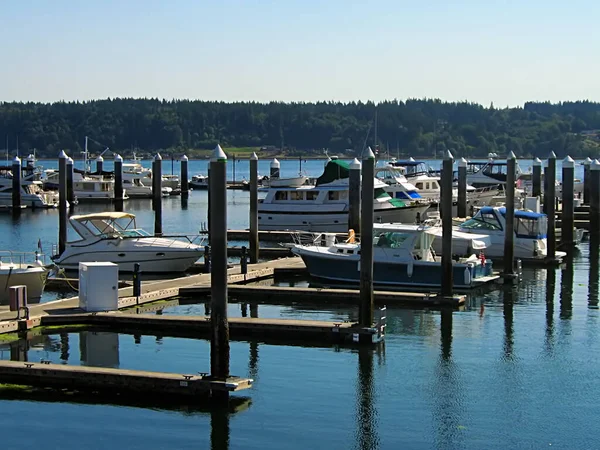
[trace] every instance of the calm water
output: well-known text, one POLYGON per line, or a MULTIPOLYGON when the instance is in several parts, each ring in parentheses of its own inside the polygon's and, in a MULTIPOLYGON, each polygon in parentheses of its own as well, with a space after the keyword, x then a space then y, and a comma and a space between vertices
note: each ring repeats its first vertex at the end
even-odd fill
MULTIPOLYGON (((335 449, 460 448, 548 448, 587 449, 600 447, 595 425, 600 415, 599 361, 592 352, 600 344, 598 300, 598 263, 592 264, 585 244, 571 265, 555 271, 525 269, 523 283, 514 291, 499 291, 471 298, 465 311, 446 312, 388 308, 388 336, 380 350, 269 345, 261 342, 231 342, 231 373, 256 379, 253 388, 241 394, 252 399, 249 408, 229 416, 117 406, 0 400, 0 406, 5 412, 1 426, 3 447, 10 449, 43 446, 47 448, 211 448, 227 448, 237 449, 322 448, 335 449)), ((209 367, 209 344, 205 341, 148 336, 82 333, 49 336, 32 341, 26 357, 32 361, 48 359, 58 362, 177 372, 207 371, 209 367)), ((0 236, 3 248, 35 247, 38 237, 47 245, 56 241, 57 219, 54 211, 25 213, 15 222, 7 215, 1 217, 0 236)), ((165 231, 196 231, 206 215, 206 193, 194 192, 187 210, 181 211, 179 198, 165 199, 165 231)), ((356 318, 356 308, 259 305, 258 317, 271 317, 343 320, 356 318)), ((229 192, 230 227, 244 227, 247 221, 247 193, 229 192)), ((153 228, 149 202, 129 202, 126 209, 135 211, 143 227, 153 228)), ((204 314, 204 305, 182 305, 166 310, 164 314, 204 314)), ((11 347, 0 345, 0 358, 11 359, 11 347)), ((240 305, 230 305, 230 315, 241 315, 240 305)))

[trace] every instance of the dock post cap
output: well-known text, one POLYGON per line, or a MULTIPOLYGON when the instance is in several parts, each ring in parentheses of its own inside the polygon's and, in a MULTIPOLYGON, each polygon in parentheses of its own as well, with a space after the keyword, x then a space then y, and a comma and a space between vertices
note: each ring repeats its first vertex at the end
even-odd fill
POLYGON ((556 155, 554 151, 551 151, 548 157, 548 159, 556 159, 556 155))
POLYGON ((279 168, 280 166, 280 162, 276 159, 278 158, 275 158, 271 161, 270 166, 272 168, 279 168))
POLYGON ((583 161, 584 166, 585 165, 591 165, 593 161, 589 156, 583 161))
POLYGON ((415 159, 411 156, 409 159, 410 162, 415 162, 415 159))
POLYGON ((598 161, 597 159, 592 162, 590 169, 595 171, 600 170, 600 161, 598 161))
POLYGON ((156 161, 162 161, 162 155, 161 157, 160 153, 158 153, 154 156, 153 160, 156 161))
POLYGON ((567 157, 563 160, 562 165, 563 168, 574 168, 574 161, 571 157, 567 155, 567 157))
POLYGON ((181 156, 180 161, 188 161, 188 159, 187 154, 186 156, 185 154, 181 156))
POLYGON ((451 150, 447 150, 444 156, 444 160, 445 159, 453 160, 454 158, 451 152, 449 151, 451 150))
POLYGON ((115 154, 114 157, 114 161, 117 162, 123 162, 123 159, 120 154, 115 154))
POLYGON ((67 165, 72 165, 74 164, 74 160, 70 157, 67 157, 67 165))
POLYGON ((104 160, 104 159, 100 154, 96 159, 97 162, 103 162, 104 160))
POLYGON ((211 162, 214 162, 227 161, 227 157, 225 153, 219 144, 218 144, 213 151, 212 155, 211 156, 211 162))
POLYGON ((361 165, 360 161, 356 158, 354 158, 352 162, 351 162, 349 166, 350 170, 357 170, 361 169, 361 165))
POLYGON ((516 156, 514 152, 512 151, 508 154, 507 159, 508 160, 516 160, 516 156))
POLYGON ((59 159, 66 159, 67 157, 67 155, 64 150, 61 150, 58 156, 59 159))
POLYGON ((375 159, 375 156, 371 148, 372 147, 368 147, 365 157, 364 156, 363 160, 368 160, 375 159))
POLYGON ((250 160, 255 161, 259 160, 258 159, 258 157, 256 153, 256 152, 253 152, 250 158, 250 160))
POLYGON ((21 164, 21 159, 17 156, 15 156, 13 160, 13 164, 21 164))
POLYGON ((542 166, 542 160, 541 162, 540 158, 536 157, 533 161, 533 166, 542 166))
POLYGON ((467 167, 468 161, 463 157, 461 157, 458 161, 458 167, 467 167))

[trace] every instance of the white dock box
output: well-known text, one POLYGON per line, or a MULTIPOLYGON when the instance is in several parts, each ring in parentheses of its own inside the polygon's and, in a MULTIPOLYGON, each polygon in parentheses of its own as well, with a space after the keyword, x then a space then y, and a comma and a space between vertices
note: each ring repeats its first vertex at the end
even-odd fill
POLYGON ((118 275, 119 277, 118 265, 110 262, 79 262, 79 307, 84 310, 89 312, 106 311, 113 311, 118 309, 118 275))

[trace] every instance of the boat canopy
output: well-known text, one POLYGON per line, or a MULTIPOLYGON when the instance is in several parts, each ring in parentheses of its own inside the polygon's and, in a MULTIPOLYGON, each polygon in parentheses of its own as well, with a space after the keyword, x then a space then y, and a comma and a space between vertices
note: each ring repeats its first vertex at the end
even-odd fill
POLYGON ((74 215, 70 217, 70 220, 78 221, 89 220, 114 220, 127 218, 130 219, 134 219, 136 215, 132 214, 123 212, 104 212, 102 213, 95 213, 83 215, 74 215))
MULTIPOLYGON (((515 209, 515 218, 538 219, 546 216, 545 214, 532 211, 523 210, 515 209)), ((502 216, 506 216, 506 207, 502 207, 497 210, 502 216)), ((487 206, 482 208, 482 212, 490 212, 494 207, 487 206), (487 209, 490 211, 483 211, 487 209)))
MULTIPOLYGON (((469 242, 469 247, 473 250, 482 250, 486 248, 491 246, 491 240, 489 236, 481 234, 464 233, 459 231, 453 230, 452 233, 452 241, 460 240, 464 240, 469 242)), ((437 237, 442 237, 442 227, 432 227, 425 229, 425 233, 437 237)))
POLYGON ((325 167, 323 174, 317 178, 316 185, 317 186, 324 184, 330 183, 337 180, 349 178, 349 172, 350 168, 348 163, 337 159, 329 161, 325 167))

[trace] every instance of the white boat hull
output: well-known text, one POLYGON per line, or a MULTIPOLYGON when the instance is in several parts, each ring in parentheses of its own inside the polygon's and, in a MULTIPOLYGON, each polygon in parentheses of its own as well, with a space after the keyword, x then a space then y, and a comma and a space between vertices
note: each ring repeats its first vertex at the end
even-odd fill
POLYGON ((23 285, 27 286, 27 292, 28 302, 33 303, 39 302, 43 293, 48 275, 48 271, 42 267, 31 267, 33 268, 21 269, 17 268, 12 270, 3 268, 0 271, 0 305, 7 305, 9 302, 9 292, 8 288, 12 286, 23 285))
MULTIPOLYGON (((330 212, 329 213, 288 211, 290 212, 259 210, 259 229, 269 231, 286 230, 320 232, 348 232, 348 211, 330 212)), ((390 222, 412 224, 416 222, 416 218, 418 213, 422 218, 429 207, 429 204, 409 206, 401 208, 388 208, 376 209, 374 212, 374 221, 377 223, 388 223, 390 222)))
POLYGON ((105 239, 86 245, 78 246, 77 243, 68 244, 65 252, 54 260, 57 265, 67 270, 78 270, 79 262, 110 262, 118 264, 120 272, 133 272, 135 263, 140 264, 140 270, 144 272, 163 273, 183 272, 192 266, 204 253, 204 249, 199 246, 167 238, 143 237, 145 238, 121 239, 105 239))
MULTIPOLYGON (((21 205, 32 208, 53 208, 57 206, 57 203, 48 203, 40 196, 32 194, 21 194, 21 205)), ((0 206, 12 206, 12 194, 8 193, 0 193, 0 206)))

